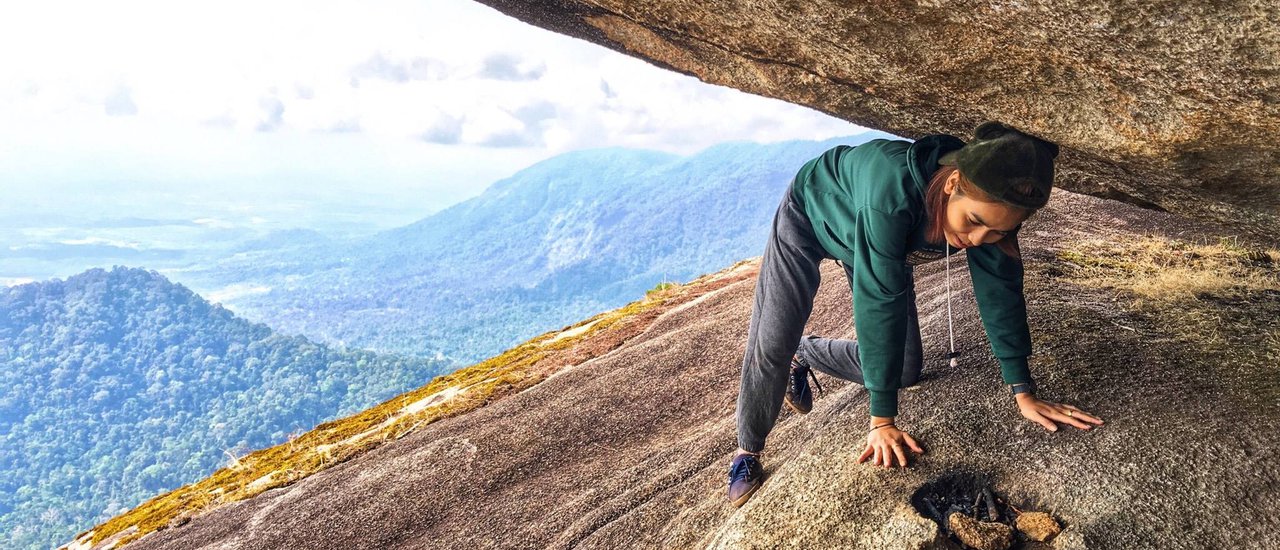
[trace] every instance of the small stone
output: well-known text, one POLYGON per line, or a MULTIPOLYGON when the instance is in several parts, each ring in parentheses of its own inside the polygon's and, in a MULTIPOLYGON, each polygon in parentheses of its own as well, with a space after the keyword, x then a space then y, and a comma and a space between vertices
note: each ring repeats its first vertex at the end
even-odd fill
POLYGON ((186 511, 171 519, 167 524, 167 528, 175 528, 184 525, 190 521, 193 515, 190 511, 186 511))
POLYGON ((948 519, 950 530, 965 544, 979 550, 1006 550, 1013 544, 1013 529, 1005 524, 990 522, 982 522, 955 511, 948 519))
POLYGON ((1051 538, 1061 532, 1061 528, 1057 522, 1048 514, 1043 512, 1027 512, 1018 516, 1016 522, 1018 530, 1027 535, 1028 537, 1037 541, 1043 542, 1051 538))

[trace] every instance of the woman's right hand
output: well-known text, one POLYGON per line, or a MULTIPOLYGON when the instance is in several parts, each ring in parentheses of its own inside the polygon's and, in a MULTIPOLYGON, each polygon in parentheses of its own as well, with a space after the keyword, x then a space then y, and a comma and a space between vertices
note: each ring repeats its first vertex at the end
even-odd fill
POLYGON ((863 453, 857 458, 859 463, 865 462, 868 458, 872 458, 872 465, 879 466, 892 467, 896 461, 904 469, 907 465, 907 456, 906 452, 908 449, 918 454, 924 454, 924 450, 919 445, 914 438, 905 432, 898 430, 896 426, 890 425, 885 427, 873 429, 867 434, 867 445, 863 453))

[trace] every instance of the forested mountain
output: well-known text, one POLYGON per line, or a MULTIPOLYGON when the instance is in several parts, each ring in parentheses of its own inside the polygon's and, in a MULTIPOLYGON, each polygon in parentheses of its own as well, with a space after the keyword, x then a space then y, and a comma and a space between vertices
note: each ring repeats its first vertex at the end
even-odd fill
POLYGON ((370 349, 434 357, 440 352, 460 365, 479 360, 535 335, 625 304, 661 281, 685 281, 763 251, 772 217, 787 185, 802 164, 837 143, 857 144, 886 134, 873 132, 820 142, 796 141, 765 145, 746 142, 724 143, 687 157, 657 152, 613 148, 572 152, 538 163, 494 184, 481 195, 407 226, 344 245, 333 244, 243 261, 242 266, 222 266, 227 274, 241 273, 240 281, 271 288, 269 292, 227 300, 228 307, 285 333, 303 334, 316 340, 370 349))
POLYGON ((119 267, 110 270, 94 269, 72 277, 0 289, 0 473, 0 547, 49 547, 156 494, 203 477, 245 452, 285 441, 291 432, 308 431, 318 423, 361 410, 424 383, 441 372, 442 364, 416 358, 391 357, 328 347, 300 337, 281 336, 262 324, 250 323, 152 271, 119 267))

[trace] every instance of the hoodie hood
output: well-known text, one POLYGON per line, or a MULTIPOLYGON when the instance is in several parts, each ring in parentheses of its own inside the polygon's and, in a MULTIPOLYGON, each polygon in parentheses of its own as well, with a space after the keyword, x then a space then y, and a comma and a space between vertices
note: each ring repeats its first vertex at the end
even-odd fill
POLYGON ((907 152, 908 168, 921 197, 925 196, 930 179, 940 165, 938 160, 941 156, 964 147, 965 142, 954 136, 943 134, 933 134, 921 138, 912 143, 907 152))

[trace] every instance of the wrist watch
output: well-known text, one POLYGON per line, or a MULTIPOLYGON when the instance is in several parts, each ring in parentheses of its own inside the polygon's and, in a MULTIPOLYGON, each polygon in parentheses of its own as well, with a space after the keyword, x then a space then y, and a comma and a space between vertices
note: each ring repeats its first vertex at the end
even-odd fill
POLYGON ((1011 391, 1015 396, 1022 393, 1027 393, 1033 395, 1035 394, 1035 385, 1033 380, 1032 382, 1014 384, 1010 385, 1011 391))

